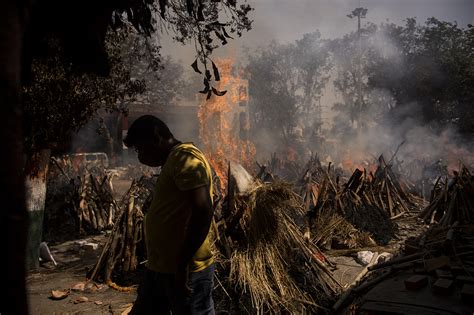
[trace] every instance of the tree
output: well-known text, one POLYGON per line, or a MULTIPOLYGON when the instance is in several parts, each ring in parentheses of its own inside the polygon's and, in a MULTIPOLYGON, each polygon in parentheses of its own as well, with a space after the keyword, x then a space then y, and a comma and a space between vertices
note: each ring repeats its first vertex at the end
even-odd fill
POLYGON ((348 117, 352 127, 356 127, 362 128, 368 112, 370 108, 369 95, 369 90, 367 84, 367 67, 370 60, 371 41, 377 29, 374 24, 369 24, 368 26, 360 28, 357 32, 352 32, 344 36, 340 39, 333 40, 330 44, 332 56, 335 67, 336 76, 333 82, 335 88, 342 98, 342 103, 336 103, 333 109, 337 111, 344 112, 344 116, 348 117))
POLYGON ((160 59, 160 67, 159 71, 153 71, 145 66, 147 64, 141 64, 140 69, 134 71, 137 77, 146 82, 146 91, 143 96, 152 107, 157 108, 163 108, 169 106, 177 106, 186 93, 186 92, 195 95, 200 86, 196 86, 194 90, 185 91, 188 85, 184 76, 184 67, 179 63, 173 60, 171 56, 166 56, 160 59))
POLYGON ((474 81, 474 62, 473 58, 474 44, 474 29, 470 24, 466 30, 461 28, 455 23, 445 22, 430 17, 424 25, 418 25, 415 19, 408 19, 404 27, 391 24, 382 26, 382 30, 400 51, 399 58, 387 58, 373 56, 369 72, 368 84, 373 88, 381 88, 389 90, 398 104, 391 109, 391 120, 396 123, 405 119, 407 115, 403 105, 408 104, 416 104, 422 114, 415 117, 423 124, 429 124, 433 127, 440 128, 447 126, 454 126, 464 135, 471 137, 474 132, 474 110, 472 106, 474 95, 472 88, 474 81))
POLYGON ((23 171, 23 162, 22 115, 20 103, 21 59, 21 54, 23 46, 23 38, 26 28, 31 5, 30 1, 5 1, 1 2, 2 8, 0 12, 0 115, 3 121, 0 131, 0 145, 3 149, 0 158, 0 198, 3 202, 0 214, 0 239, 9 241, 5 243, 3 258, 0 262, 0 269, 6 271, 4 281, 8 289, 0 298, 0 312, 7 314, 28 314, 25 284, 25 256, 27 217, 24 197, 25 193, 23 171))
POLYGON ((247 69, 249 80, 249 94, 251 98, 250 108, 252 125, 255 130, 266 131, 274 135, 283 143, 288 144, 293 133, 293 128, 299 125, 303 128, 313 128, 320 122, 308 119, 315 116, 318 111, 318 102, 328 78, 328 70, 330 69, 329 54, 324 41, 320 38, 320 34, 316 32, 305 35, 293 44, 284 45, 273 42, 268 46, 250 55, 247 69))
POLYGON ((127 35, 125 29, 119 33, 110 32, 105 42, 110 68, 109 76, 103 77, 95 74, 79 73, 72 71, 70 67, 64 65, 62 49, 55 42, 51 43, 49 54, 44 58, 33 60, 32 67, 31 79, 28 85, 24 85, 22 97, 25 110, 24 119, 29 123, 25 125, 26 145, 27 153, 31 154, 46 149, 51 149, 57 146, 61 147, 75 133, 89 121, 101 108, 110 111, 118 110, 117 105, 131 99, 137 94, 144 92, 146 86, 144 81, 133 79, 121 53, 127 35))

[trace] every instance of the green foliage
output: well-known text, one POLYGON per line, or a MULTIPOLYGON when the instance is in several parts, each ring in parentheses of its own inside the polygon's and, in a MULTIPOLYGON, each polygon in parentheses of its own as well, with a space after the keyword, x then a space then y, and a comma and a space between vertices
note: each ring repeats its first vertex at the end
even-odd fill
MULTIPOLYGON (((435 127, 446 126, 453 126, 466 135, 474 134, 474 92, 472 88, 474 84, 474 30, 471 25, 466 29, 462 29, 455 23, 440 21, 434 18, 429 18, 424 25, 417 25, 415 19, 409 19, 404 27, 396 26, 392 24, 382 26, 381 30, 396 46, 399 50, 399 58, 384 58, 384 56, 371 56, 372 63, 368 71, 370 88, 383 88, 390 91, 399 105, 410 103, 416 104, 419 108, 422 115, 418 118, 421 123, 429 124, 435 127)), ((403 120, 407 112, 396 106, 391 111, 392 119, 403 120)))
POLYGON ((329 76, 327 71, 330 69, 329 54, 324 42, 320 37, 320 33, 307 34, 293 44, 284 45, 273 42, 268 46, 249 56, 249 63, 247 67, 249 78, 249 90, 252 125, 272 132, 286 141, 293 131, 293 128, 299 124, 310 128, 316 126, 321 121, 314 121, 314 117, 318 118, 318 102, 329 76))
POLYGON ((424 25, 419 25, 414 18, 409 18, 403 26, 392 24, 382 24, 378 26, 369 23, 362 27, 360 38, 357 32, 350 33, 341 38, 331 41, 330 45, 336 73, 334 85, 342 100, 333 107, 344 119, 339 118, 333 131, 348 134, 355 123, 363 129, 366 124, 386 122, 395 126, 408 118, 416 120, 422 125, 429 125, 434 128, 442 128, 446 126, 456 127, 461 133, 468 135, 474 133, 474 93, 472 87, 474 83, 474 59, 473 28, 462 29, 456 23, 444 22, 431 17, 424 25), (348 126, 340 126, 345 121, 348 126))
POLYGON ((122 59, 121 51, 123 42, 123 34, 110 32, 106 42, 111 68, 110 76, 104 77, 93 74, 77 73, 72 71, 70 67, 65 66, 61 48, 55 40, 50 40, 50 53, 47 58, 35 59, 32 65, 32 79, 30 84, 23 87, 22 96, 23 100, 25 121, 26 149, 31 152, 50 147, 55 144, 61 144, 68 140, 70 136, 86 124, 89 120, 101 107, 109 111, 117 110, 120 103, 144 91, 145 85, 143 81, 131 79, 130 73, 122 59))
POLYGON ((375 25, 370 24, 366 27, 361 28, 361 37, 355 32, 350 33, 339 39, 333 40, 330 44, 336 75, 333 83, 336 90, 342 98, 342 103, 338 103, 333 109, 344 113, 342 114, 347 117, 347 123, 352 123, 357 122, 359 126, 367 119, 367 114, 371 108, 370 104, 369 88, 367 84, 367 70, 368 66, 371 61, 370 57, 372 48, 373 37, 377 29, 375 25))
POLYGON ((135 64, 135 69, 131 71, 138 78, 146 82, 146 90, 142 97, 146 103, 153 107, 154 110, 159 109, 163 109, 164 107, 175 106, 184 98, 187 92, 192 93, 194 97, 199 86, 196 86, 194 90, 191 90, 184 76, 184 66, 172 59, 170 55, 160 58, 159 71, 155 71, 147 66, 147 62, 142 62, 135 64))

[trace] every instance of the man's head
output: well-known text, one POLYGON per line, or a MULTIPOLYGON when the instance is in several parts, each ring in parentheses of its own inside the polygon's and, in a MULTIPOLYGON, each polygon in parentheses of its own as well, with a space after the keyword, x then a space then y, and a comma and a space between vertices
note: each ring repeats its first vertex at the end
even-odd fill
POLYGON ((124 144, 129 148, 133 148, 137 151, 139 161, 143 164, 154 167, 163 165, 164 164, 172 146, 176 141, 173 135, 166 124, 155 116, 149 115, 145 115, 140 117, 132 123, 124 140, 124 144))

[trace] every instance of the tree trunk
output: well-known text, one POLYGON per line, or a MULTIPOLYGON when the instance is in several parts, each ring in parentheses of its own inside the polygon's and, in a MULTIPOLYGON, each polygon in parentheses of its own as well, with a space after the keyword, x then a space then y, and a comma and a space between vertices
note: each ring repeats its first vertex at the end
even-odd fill
POLYGON ((25 186, 26 190, 26 207, 28 212, 29 224, 27 238, 26 258, 27 268, 32 269, 38 268, 39 264, 39 246, 41 241, 46 194, 46 180, 50 155, 50 149, 45 149, 33 154, 27 163, 26 170, 25 186))
POLYGON ((115 159, 114 144, 114 140, 111 135, 111 133, 109 129, 109 127, 104 119, 103 118, 101 119, 100 128, 103 136, 105 137, 106 141, 106 153, 108 157, 109 161, 109 166, 111 166, 115 165, 115 159))
POLYGON ((0 129, 0 145, 2 152, 0 156, 0 198, 2 206, 0 210, 0 239, 2 243, 2 259, 0 259, 0 269, 3 273, 2 285, 6 290, 0 296, 0 314, 28 314, 25 284, 25 265, 26 211, 24 203, 23 164, 23 135, 21 126, 22 122, 22 114, 20 102, 20 84, 22 45, 22 41, 30 6, 28 1, 1 1, 0 20, 0 116, 2 120, 2 125, 0 129))

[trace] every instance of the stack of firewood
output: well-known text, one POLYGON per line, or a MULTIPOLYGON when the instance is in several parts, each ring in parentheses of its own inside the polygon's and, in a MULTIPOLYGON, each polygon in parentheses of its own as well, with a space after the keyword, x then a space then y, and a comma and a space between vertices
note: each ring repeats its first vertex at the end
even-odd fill
POLYGON ((310 216, 315 217, 326 213, 337 214, 343 217, 361 231, 369 232, 379 244, 386 244, 393 237, 393 231, 391 220, 411 211, 417 207, 418 200, 404 189, 402 185, 382 156, 380 156, 378 166, 375 172, 367 174, 366 170, 356 169, 346 184, 341 185, 338 177, 330 176, 331 169, 329 164, 328 170, 320 184, 312 185, 309 193, 315 205, 310 212, 310 216))
POLYGON ((422 212, 419 216, 427 223, 437 223, 442 226, 450 226, 456 221, 462 224, 466 223, 473 222, 474 218, 474 178, 466 167, 462 166, 459 172, 454 173, 455 176, 451 180, 439 178, 435 184, 433 190, 430 203, 422 212))
POLYGON ((145 260, 144 246, 143 223, 144 215, 151 201, 151 194, 154 185, 154 181, 153 177, 143 177, 138 180, 133 181, 130 188, 123 198, 119 206, 119 210, 111 233, 96 264, 88 275, 90 279, 103 282, 116 287, 113 280, 114 276, 123 279, 125 275, 136 270, 139 263, 145 260))
POLYGON ((59 160, 53 159, 47 183, 47 191, 45 209, 45 219, 44 223, 45 231, 45 237, 54 239, 58 237, 54 234, 74 235, 100 231, 112 227, 115 214, 117 210, 113 194, 112 178, 115 174, 108 172, 104 167, 79 168, 75 168, 70 160, 59 160))
POLYGON ((387 214, 381 209, 371 202, 365 191, 361 189, 366 179, 362 171, 356 170, 348 183, 344 186, 340 185, 338 181, 335 182, 330 175, 330 167, 322 182, 318 186, 314 194, 316 201, 315 206, 310 210, 308 214, 310 218, 322 217, 326 214, 337 214, 342 217, 359 230, 370 233, 376 242, 382 244, 388 243, 393 236, 393 227, 387 214))

